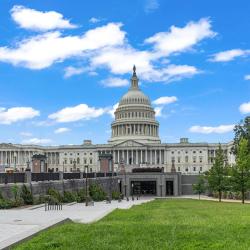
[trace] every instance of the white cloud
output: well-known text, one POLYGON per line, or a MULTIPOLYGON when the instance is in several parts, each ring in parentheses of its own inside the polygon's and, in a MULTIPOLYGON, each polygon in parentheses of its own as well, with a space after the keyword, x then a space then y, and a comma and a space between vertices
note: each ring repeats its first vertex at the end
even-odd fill
POLYGON ((106 87, 122 87, 127 86, 129 85, 129 81, 126 79, 124 79, 116 77, 110 77, 101 81, 101 84, 106 87))
POLYGON ((71 129, 64 127, 60 128, 59 128, 54 131, 55 134, 58 134, 67 132, 71 131, 71 129))
POLYGON ((111 109, 108 110, 108 113, 112 116, 110 117, 115 118, 115 114, 114 114, 119 105, 119 103, 117 103, 113 105, 111 109))
POLYGON ((241 57, 246 56, 250 54, 250 50, 234 49, 231 50, 223 51, 215 54, 213 55, 212 56, 209 60, 213 62, 226 62, 231 61, 238 57, 241 57))
POLYGON ((158 9, 159 7, 159 5, 158 0, 146 0, 144 8, 144 10, 147 14, 148 13, 152 12, 158 9))
POLYGON ((197 133, 207 134, 216 133, 220 134, 225 133, 231 132, 234 128, 235 125, 221 125, 216 127, 204 126, 199 126, 195 125, 197 126, 192 126, 189 130, 190 132, 197 133))
POLYGON ((99 49, 106 46, 113 46, 121 44, 124 42, 125 32, 120 30, 121 24, 119 23, 109 23, 107 25, 90 30, 81 36, 64 36, 58 31, 50 32, 40 35, 34 36, 28 39, 23 40, 16 44, 16 48, 0 47, 0 61, 6 62, 32 69, 42 69, 50 66, 54 63, 63 61, 66 59, 78 56, 83 56, 83 53, 85 53, 99 49))
POLYGON ((164 105, 176 102, 178 100, 176 96, 164 96, 162 97, 161 97, 153 101, 152 103, 156 105, 164 105))
POLYGON ((155 114, 156 117, 160 117, 164 115, 162 113, 163 107, 164 106, 158 106, 160 107, 156 107, 154 108, 155 114))
POLYGON ((12 108, 7 109, 5 108, 0 108, 0 124, 11 124, 15 122, 21 121, 34 118, 35 117, 40 115, 40 112, 30 107, 14 107, 12 108))
POLYGON ((42 144, 51 144, 52 142, 52 140, 50 139, 32 138, 28 139, 26 139, 21 142, 24 144, 35 144, 33 145, 42 144))
POLYGON ((93 17, 89 19, 89 22, 92 23, 97 23, 101 21, 101 19, 99 18, 93 17))
POLYGON ((21 132, 20 135, 26 137, 31 137, 32 135, 32 133, 28 132, 21 132))
POLYGON ((81 74, 85 72, 86 70, 82 67, 77 67, 79 68, 70 66, 68 68, 67 66, 64 70, 65 74, 64 72, 64 77, 67 78, 71 77, 72 76, 81 74))
POLYGON ((172 25, 169 32, 163 32, 157 33, 151 37, 147 38, 144 43, 153 44, 155 49, 160 55, 165 54, 163 55, 168 55, 172 53, 181 52, 190 49, 195 45, 202 40, 206 38, 212 38, 217 34, 211 30, 211 21, 207 18, 203 18, 196 22, 190 21, 192 22, 187 23, 185 27, 181 28, 172 25))
POLYGON ((79 105, 72 107, 67 107, 60 110, 55 113, 49 115, 49 118, 56 121, 57 122, 61 123, 72 122, 82 120, 88 120, 94 118, 96 118, 106 113, 107 111, 107 109, 101 108, 90 107, 86 104, 79 104, 79 105))
POLYGON ((22 28, 27 29, 39 31, 45 31, 57 29, 70 29, 75 28, 78 26, 71 24, 69 20, 63 18, 63 15, 57 12, 53 11, 49 11, 45 12, 39 11, 33 9, 27 8, 23 6, 15 5, 11 10, 11 16, 14 21, 22 28))
POLYGON ((244 78, 246 80, 250 80, 250 75, 245 75, 244 78))
POLYGON ((246 102, 246 103, 241 104, 239 108, 240 112, 243 114, 245 114, 250 113, 250 102, 246 102))

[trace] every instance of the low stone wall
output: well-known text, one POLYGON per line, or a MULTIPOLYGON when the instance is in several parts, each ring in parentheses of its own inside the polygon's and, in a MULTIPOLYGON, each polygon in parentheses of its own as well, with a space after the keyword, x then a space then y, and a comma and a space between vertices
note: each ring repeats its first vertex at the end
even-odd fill
MULTIPOLYGON (((86 184, 85 179, 74 179, 70 180, 48 181, 47 181, 24 183, 26 185, 31 189, 33 196, 46 195, 49 188, 53 188, 60 192, 62 195, 64 191, 70 191, 70 192, 79 190, 86 187, 86 184)), ((88 186, 92 184, 97 184, 101 186, 103 190, 108 194, 111 188, 112 193, 114 191, 119 191, 118 178, 113 176, 112 180, 110 177, 103 177, 101 178, 94 178, 88 179, 88 186)), ((0 184, 0 191, 4 198, 8 198, 11 199, 13 198, 13 194, 11 190, 12 188, 15 184, 0 184)), ((20 188, 22 187, 23 183, 17 183, 16 185, 20 188)))
POLYGON ((199 176, 200 175, 181 175, 181 185, 182 195, 192 195, 194 194, 192 186, 198 182, 199 176))

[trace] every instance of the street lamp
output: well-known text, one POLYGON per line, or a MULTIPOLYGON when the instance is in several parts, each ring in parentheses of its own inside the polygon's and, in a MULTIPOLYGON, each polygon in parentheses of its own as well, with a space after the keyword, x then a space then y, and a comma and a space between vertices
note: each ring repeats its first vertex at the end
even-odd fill
POLYGON ((90 205, 88 203, 89 199, 88 184, 88 165, 85 165, 85 193, 86 191, 85 197, 86 195, 85 199, 86 203, 85 204, 86 206, 90 205))
POLYGON ((30 161, 29 160, 26 162, 27 166, 25 171, 30 171, 31 170, 30 167, 30 161))
POLYGON ((132 188, 132 199, 134 202, 134 183, 131 184, 132 188))

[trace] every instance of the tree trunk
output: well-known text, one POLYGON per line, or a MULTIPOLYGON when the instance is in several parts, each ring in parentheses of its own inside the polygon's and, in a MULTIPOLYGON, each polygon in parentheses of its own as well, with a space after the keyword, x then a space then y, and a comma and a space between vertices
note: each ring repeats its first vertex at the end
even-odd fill
POLYGON ((199 201, 200 199, 200 191, 199 193, 199 201))
POLYGON ((245 193, 242 189, 242 204, 246 203, 245 202, 245 193))
POLYGON ((221 199, 222 193, 223 192, 219 191, 219 202, 221 202, 221 199))

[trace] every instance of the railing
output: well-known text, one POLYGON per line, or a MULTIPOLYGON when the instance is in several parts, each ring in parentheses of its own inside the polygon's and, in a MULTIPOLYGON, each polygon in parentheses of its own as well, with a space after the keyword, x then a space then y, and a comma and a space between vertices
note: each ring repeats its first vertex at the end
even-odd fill
POLYGON ((63 179, 80 179, 81 175, 80 177, 80 172, 72 172, 74 173, 68 172, 70 173, 63 173, 63 179))
POLYGON ((57 173, 49 173, 45 172, 47 173, 31 173, 31 181, 44 181, 55 180, 59 180, 59 175, 58 171, 57 173))
MULTIPOLYGON (((17 183, 23 183, 32 181, 34 182, 43 181, 47 181, 62 180, 62 178, 65 180, 77 179, 86 178, 86 173, 74 172, 65 173, 53 172, 37 173, 33 173, 27 172, 29 173, 0 173, 0 184, 17 183), (26 177, 29 176, 29 178, 26 177)), ((117 173, 115 172, 114 171, 113 176, 111 172, 104 173, 104 172, 94 172, 90 173, 87 173, 87 178, 102 178, 106 177, 117 176, 117 173)))
POLYGON ((25 181, 25 173, 0 173, 0 183, 6 183, 4 184, 11 183, 24 183, 25 181))

